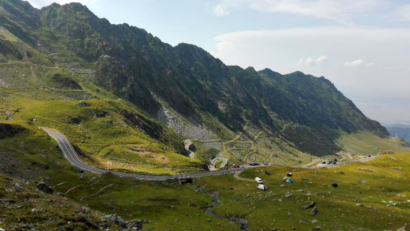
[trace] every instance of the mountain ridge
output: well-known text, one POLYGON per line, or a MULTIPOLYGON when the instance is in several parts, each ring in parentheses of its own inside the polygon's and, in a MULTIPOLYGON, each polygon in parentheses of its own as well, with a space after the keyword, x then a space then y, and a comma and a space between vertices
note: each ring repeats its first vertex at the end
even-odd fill
MULTIPOLYGON (((112 25, 107 19, 100 19, 85 6, 76 2, 64 5, 54 4, 40 9, 36 9, 18 0, 8 1, 0 0, 1 11, 0 18, 5 30, 2 39, 4 68, 9 69, 12 62, 21 62, 30 66, 30 70, 37 69, 42 73, 41 69, 47 68, 56 69, 65 73, 53 77, 52 87, 59 81, 60 87, 71 82, 77 83, 85 91, 93 97, 105 100, 98 95, 110 95, 110 99, 117 97, 129 104, 143 116, 159 121, 158 113, 165 108, 175 115, 164 117, 167 121, 182 118, 175 127, 189 127, 198 132, 203 128, 213 137, 223 138, 226 143, 228 137, 234 141, 231 148, 224 148, 222 142, 215 147, 221 154, 240 162, 255 160, 271 162, 275 151, 269 147, 281 147, 279 152, 287 153, 288 147, 297 153, 318 156, 333 155, 344 150, 335 141, 345 134, 353 134, 363 131, 368 131, 376 137, 387 138, 389 134, 379 123, 368 118, 328 80, 323 77, 316 77, 298 72, 283 75, 268 69, 257 71, 252 67, 244 69, 237 66, 228 66, 198 46, 182 43, 173 47, 143 29, 125 24, 112 25), (18 41, 7 39, 7 32, 17 37, 18 41), (234 134, 245 134, 236 142, 234 134), (252 149, 245 142, 254 142, 256 146, 252 149), (254 130, 256 134, 248 134, 249 129, 254 130), (254 140, 252 136, 262 139, 254 140)), ((184 138, 196 139, 204 135, 195 134, 184 138)), ((176 145, 173 139, 173 146, 181 153, 181 144, 176 145)), ((171 134, 167 131, 159 129, 158 134, 171 134)), ((163 136, 151 136, 156 133, 150 130, 151 138, 156 139, 163 136)), ((3 79, 5 85, 12 81, 3 79)), ((176 129, 179 136, 182 129, 176 129)), ((126 118, 128 114, 119 112, 126 118)), ((144 121, 144 117, 139 117, 139 121, 144 121)), ((147 127, 157 127, 154 123, 147 127)), ((161 143, 170 144, 161 139, 161 143)), ((183 134, 194 134, 188 131, 183 134)))

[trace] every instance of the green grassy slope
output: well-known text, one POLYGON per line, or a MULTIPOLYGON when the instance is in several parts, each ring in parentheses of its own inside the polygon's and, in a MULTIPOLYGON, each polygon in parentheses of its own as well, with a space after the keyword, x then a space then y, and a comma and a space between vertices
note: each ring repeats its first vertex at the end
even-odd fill
POLYGON ((214 210, 220 215, 248 219, 250 230, 258 230, 262 229, 269 230, 274 228, 288 230, 310 230, 319 226, 323 230, 397 230, 407 224, 410 213, 409 177, 410 153, 403 154, 386 155, 367 163, 359 163, 332 169, 317 169, 313 170, 281 167, 268 167, 249 170, 241 174, 242 177, 249 178, 251 182, 237 180, 231 176, 202 178, 199 183, 204 190, 219 193, 220 206, 214 210), (261 177, 268 187, 268 191, 261 191, 256 188, 256 183, 251 180, 256 176, 261 177), (312 208, 303 210, 302 206, 315 201, 318 212, 315 216, 310 215, 312 208), (293 184, 281 183, 282 178, 289 172, 293 173, 293 184), (263 171, 267 170, 273 175, 267 176, 263 171), (333 188, 331 183, 338 183, 339 187, 333 188))
MULTIPOLYGON (((10 122, 3 124, 2 135, 7 131, 8 138, 0 138, 1 170, 19 178, 30 178, 34 181, 43 179, 48 185, 58 185, 53 189, 78 202, 105 213, 116 213, 128 220, 138 218, 146 220, 145 228, 156 230, 176 229, 217 230, 239 230, 239 225, 233 224, 229 220, 247 219, 250 230, 270 229, 275 228, 289 230, 293 227, 297 230, 309 230, 319 226, 323 229, 344 230, 380 230, 397 229, 404 226, 408 219, 410 208, 409 181, 410 153, 383 155, 367 163, 359 163, 331 169, 307 169, 275 166, 247 170, 239 176, 251 181, 236 180, 232 175, 196 179, 193 185, 180 185, 176 182, 148 182, 116 177, 109 174, 100 176, 88 173, 80 173, 67 162, 57 148, 55 142, 39 130, 29 125, 10 122), (219 206, 212 209, 219 218, 206 213, 206 208, 212 205, 212 194, 219 194, 219 206), (257 184, 251 180, 256 176, 260 176, 268 187, 268 191, 261 191, 255 188, 257 184), (313 217, 309 214, 311 209, 302 209, 311 201, 315 202, 319 213, 313 217), (293 184, 282 183, 281 181, 288 171, 293 173, 293 184), (330 187, 333 182, 338 183, 338 188, 330 187), (267 176, 263 170, 267 170, 272 174, 267 176), (293 194, 288 199, 286 194, 293 194)), ((54 210, 50 210, 50 215, 54 214, 54 210)), ((93 161, 92 157, 87 161, 93 161)))
MULTIPOLYGON (((163 126, 145 117, 133 109, 114 101, 91 100, 87 101, 47 101, 31 100, 23 98, 8 98, 9 103, 5 109, 8 113, 12 113, 12 123, 18 123, 26 126, 30 126, 31 130, 38 130, 38 126, 53 128, 67 135, 81 154, 95 160, 89 163, 104 168, 113 168, 144 173, 167 174, 174 174, 179 172, 196 171, 202 170, 199 161, 176 153, 178 149, 183 149, 182 140, 172 132, 163 126)), ((7 147, 13 141, 4 139, 4 148, 8 148, 15 152, 14 155, 18 155, 24 152, 11 146, 7 147)), ((24 141, 37 138, 30 135, 19 138, 24 141)), ((27 147, 36 150, 36 143, 27 143, 27 147)))
POLYGON ((179 186, 177 182, 147 182, 124 178, 120 179, 111 175, 95 176, 86 173, 81 178, 73 174, 68 178, 61 174, 50 176, 48 182, 53 185, 65 182, 54 189, 70 197, 105 213, 116 213, 128 219, 141 218, 146 220, 145 228, 156 230, 176 229, 213 230, 239 230, 239 225, 232 224, 230 220, 247 220, 250 230, 270 229, 299 230, 310 230, 319 226, 323 230, 380 230, 397 229, 403 227, 410 214, 410 198, 408 184, 409 180, 410 154, 384 155, 369 163, 359 163, 332 169, 309 169, 282 167, 268 167, 249 170, 239 175, 251 181, 236 180, 232 175, 196 179, 194 185, 179 186), (217 218, 206 213, 206 208, 212 205, 212 194, 218 194, 219 206, 212 209, 219 217, 217 218), (255 188, 257 184, 251 180, 256 176, 260 176, 268 187, 268 191, 261 191, 255 188), (314 216, 310 215, 312 209, 305 209, 301 207, 312 201, 316 203, 318 214, 314 216), (293 172, 292 184, 280 182, 287 172, 293 172), (338 183, 339 188, 330 187, 333 182, 338 183), (272 174, 268 177, 263 170, 267 170, 272 174), (98 192, 96 196, 89 196, 98 192))
POLYGON ((394 138, 390 138, 382 139, 369 132, 362 131, 354 134, 344 134, 336 141, 340 147, 342 147, 344 151, 357 155, 374 155, 380 153, 387 152, 396 153, 403 152, 407 148, 408 150, 409 145, 403 141, 399 139, 394 138))

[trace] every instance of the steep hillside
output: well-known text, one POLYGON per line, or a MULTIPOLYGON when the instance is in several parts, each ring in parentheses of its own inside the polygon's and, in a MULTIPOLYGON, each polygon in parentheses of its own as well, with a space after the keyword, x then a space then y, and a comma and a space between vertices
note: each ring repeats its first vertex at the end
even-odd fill
MULTIPOLYGON (((109 219, 111 217, 61 196, 52 195, 52 189, 43 183, 36 184, 32 182, 13 179, 0 174, 0 207, 1 211, 0 224, 0 229, 11 230, 51 230, 57 228, 65 230, 96 230, 100 229, 121 230, 125 229, 109 219), (46 192, 39 191, 41 189, 46 192), (51 194, 44 193, 47 192, 51 194)), ((130 223, 128 230, 133 230, 130 223)))
POLYGON ((343 136, 364 132, 370 132, 375 140, 388 138, 387 130, 377 122, 369 119, 329 81, 322 77, 318 78, 298 72, 287 75, 282 75, 267 69, 258 72, 251 68, 230 67, 195 45, 183 44, 173 47, 143 30, 126 24, 112 25, 108 20, 99 18, 81 4, 75 3, 64 5, 55 4, 39 9, 32 8, 29 3, 18 0, 0 0, 0 94, 4 100, 0 102, 0 120, 11 120, 58 129, 69 137, 79 151, 95 158, 101 164, 108 168, 119 168, 130 171, 170 174, 178 172, 199 170, 215 156, 226 158, 232 163, 244 163, 254 161, 281 164, 301 164, 312 160, 311 155, 318 156, 333 155, 348 148, 335 141, 343 136), (194 139, 203 148, 194 160, 188 158, 181 139, 194 139), (217 154, 201 156, 206 149, 211 149, 217 154))

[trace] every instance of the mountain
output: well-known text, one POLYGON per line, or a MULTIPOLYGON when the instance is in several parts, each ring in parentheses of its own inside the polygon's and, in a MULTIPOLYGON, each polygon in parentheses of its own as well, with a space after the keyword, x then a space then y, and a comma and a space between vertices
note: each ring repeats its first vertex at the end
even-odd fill
POLYGON ((397 124, 386 124, 385 126, 392 137, 396 137, 402 139, 407 142, 410 143, 410 127, 409 125, 397 124))
MULTIPOLYGON (((86 7, 78 3, 62 5, 54 4, 37 10, 27 2, 16 0, 0 0, 0 85, 2 97, 0 119, 13 121, 11 127, 23 123, 31 129, 39 126, 55 128, 66 134, 79 151, 96 165, 127 170, 163 174, 197 170, 217 155, 226 158, 232 163, 244 163, 253 161, 282 164, 299 164, 311 161, 314 156, 331 155, 348 150, 348 144, 341 143, 344 137, 364 133, 374 141, 386 140, 390 134, 379 123, 368 118, 328 80, 297 72, 285 76, 268 69, 257 71, 251 67, 244 69, 237 66, 228 66, 199 47, 183 43, 173 47, 142 29, 127 24, 113 25, 108 20, 99 18, 86 7), (199 148, 196 159, 187 158, 182 139, 192 139, 199 148)), ((375 153, 381 150, 370 150, 375 153)))

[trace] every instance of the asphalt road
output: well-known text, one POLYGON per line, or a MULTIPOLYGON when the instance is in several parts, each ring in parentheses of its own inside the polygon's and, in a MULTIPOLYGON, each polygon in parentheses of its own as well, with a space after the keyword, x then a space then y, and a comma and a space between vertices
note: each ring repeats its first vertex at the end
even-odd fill
POLYGON ((57 142, 65 157, 70 163, 81 170, 98 174, 101 174, 109 172, 120 177, 131 177, 140 180, 159 181, 163 181, 171 179, 188 179, 209 176, 216 176, 221 175, 232 174, 246 170, 246 168, 237 168, 233 169, 216 171, 180 174, 172 176, 148 175, 141 175, 129 173, 124 173, 99 169, 88 165, 82 162, 73 147, 65 136, 57 132, 49 130, 50 129, 40 128, 43 130, 57 142))

